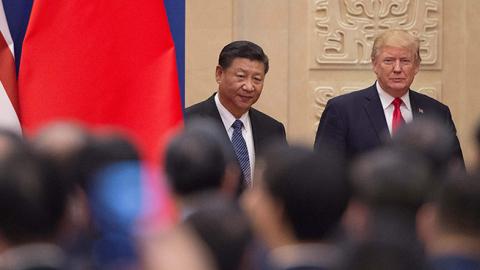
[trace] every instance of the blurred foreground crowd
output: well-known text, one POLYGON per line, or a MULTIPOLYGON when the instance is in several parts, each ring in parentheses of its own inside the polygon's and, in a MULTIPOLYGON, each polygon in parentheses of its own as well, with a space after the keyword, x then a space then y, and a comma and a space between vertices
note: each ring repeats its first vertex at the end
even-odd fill
POLYGON ((425 119, 410 123, 397 132, 390 143, 349 161, 337 153, 326 149, 316 151, 300 146, 272 145, 257 156, 252 187, 245 188, 236 156, 218 126, 204 120, 193 121, 171 140, 162 159, 162 169, 141 163, 137 150, 127 137, 115 132, 91 133, 76 125, 63 123, 53 124, 28 141, 8 131, 0 131, 0 269, 186 269, 193 270, 300 269, 351 270, 480 269, 480 174, 474 171, 465 174, 463 165, 452 157, 454 138, 443 126, 425 119))

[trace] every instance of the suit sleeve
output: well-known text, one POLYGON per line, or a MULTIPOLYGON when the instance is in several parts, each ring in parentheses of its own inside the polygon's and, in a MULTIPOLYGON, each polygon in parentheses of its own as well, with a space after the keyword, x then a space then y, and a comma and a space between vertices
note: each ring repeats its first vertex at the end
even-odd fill
POLYGON ((314 148, 316 151, 327 150, 333 150, 337 151, 342 154, 346 154, 346 143, 347 129, 345 125, 345 122, 341 115, 341 111, 338 105, 329 101, 321 117, 317 131, 314 144, 314 148))
POLYGON ((288 145, 288 143, 286 137, 286 133, 284 125, 280 123, 278 130, 279 138, 280 142, 286 145, 288 145))
POLYGON ((456 128, 452 118, 451 112, 447 106, 447 114, 446 118, 448 127, 451 131, 454 137, 454 145, 453 154, 454 156, 458 161, 463 170, 464 168, 465 170, 465 165, 463 155, 457 134, 456 128))

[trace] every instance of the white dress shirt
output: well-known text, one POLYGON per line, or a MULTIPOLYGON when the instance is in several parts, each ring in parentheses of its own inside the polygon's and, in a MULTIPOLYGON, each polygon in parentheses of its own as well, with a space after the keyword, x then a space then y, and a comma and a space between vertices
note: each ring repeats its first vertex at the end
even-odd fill
MULTIPOLYGON (((392 122, 394 107, 392 103, 395 98, 393 97, 383 90, 377 80, 376 86, 384 112, 385 117, 388 127, 390 134, 392 134, 392 122)), ((412 109, 411 107, 409 93, 408 91, 406 94, 400 97, 403 103, 401 104, 400 108, 402 116, 406 123, 412 122, 413 116, 412 109)))
MULTIPOLYGON (((239 118, 243 123, 242 135, 246 143, 247 149, 248 150, 250 166, 252 184, 254 178, 253 176, 255 160, 255 153, 253 137, 252 129, 248 111, 239 118)), ((218 110, 225 128, 231 141, 234 130, 232 126, 233 122, 238 119, 231 113, 222 105, 220 101, 217 93, 214 98, 216 106, 218 110)))

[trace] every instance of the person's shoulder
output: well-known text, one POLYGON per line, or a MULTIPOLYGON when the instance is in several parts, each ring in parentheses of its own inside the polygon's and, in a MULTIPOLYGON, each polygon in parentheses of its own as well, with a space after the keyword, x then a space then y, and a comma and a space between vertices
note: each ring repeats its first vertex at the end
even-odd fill
POLYGON ((437 100, 427 95, 418 92, 413 90, 410 90, 410 95, 412 100, 413 99, 416 104, 421 105, 426 105, 439 108, 440 109, 444 110, 448 110, 448 106, 437 100))
POLYGON ((253 132, 259 141, 259 144, 254 147, 258 148, 258 154, 265 150, 265 146, 271 144, 272 141, 288 144, 286 137, 286 131, 284 126, 281 122, 266 114, 254 108, 250 108, 249 115, 252 126, 253 132), (267 141, 264 140, 267 139, 267 141))
POLYGON ((207 113, 215 107, 214 101, 212 97, 210 97, 207 99, 202 101, 185 108, 184 113, 185 118, 187 119, 192 117, 201 116, 207 113))
POLYGON ((375 94, 376 89, 375 86, 370 86, 370 87, 350 92, 336 96, 330 99, 329 99, 328 103, 333 104, 346 104, 358 102, 358 100, 372 95, 375 94))
POLYGON ((272 117, 252 107, 250 110, 250 118, 263 123, 272 125, 276 126, 280 126, 283 127, 283 124, 279 121, 272 117))

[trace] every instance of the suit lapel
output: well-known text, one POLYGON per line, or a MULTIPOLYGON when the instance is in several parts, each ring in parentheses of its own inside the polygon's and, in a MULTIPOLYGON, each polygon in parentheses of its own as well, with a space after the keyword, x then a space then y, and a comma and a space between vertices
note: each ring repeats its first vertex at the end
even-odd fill
POLYGON ((365 99, 364 107, 370 121, 377 135, 379 141, 383 141, 383 137, 388 129, 383 108, 380 100, 375 84, 365 91, 365 99))
POLYGON ((410 90, 409 92, 410 102, 410 107, 411 105, 413 119, 415 119, 423 116, 424 112, 424 110, 419 102, 419 98, 418 100, 417 95, 414 91, 410 90))
POLYGON ((258 152, 257 149, 261 143, 259 142, 262 141, 263 135, 261 132, 260 124, 258 121, 257 115, 254 109, 250 109, 249 114, 251 124, 252 128, 252 135, 254 143, 255 151, 256 152, 258 152))
POLYGON ((205 114, 209 117, 213 119, 220 125, 221 129, 225 131, 224 133, 225 137, 229 142, 230 140, 227 131, 224 126, 223 122, 217 107, 216 106, 214 98, 215 94, 213 94, 207 101, 205 110, 205 114))

